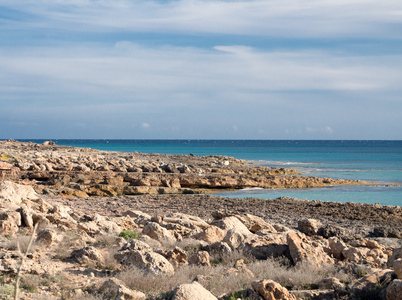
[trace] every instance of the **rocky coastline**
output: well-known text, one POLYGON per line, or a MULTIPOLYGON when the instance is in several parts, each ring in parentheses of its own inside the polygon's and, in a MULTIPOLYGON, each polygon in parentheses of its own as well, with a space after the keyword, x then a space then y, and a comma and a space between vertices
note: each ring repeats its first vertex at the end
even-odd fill
POLYGON ((19 299, 145 299, 205 300, 212 299, 228 300, 239 299, 375 299, 398 300, 402 292, 402 207, 313 201, 284 198, 266 200, 253 198, 239 199, 224 198, 201 193, 219 188, 232 189, 248 187, 291 187, 320 186, 328 184, 360 184, 353 182, 297 176, 293 170, 263 168, 233 158, 217 156, 199 157, 133 153, 125 154, 58 146, 48 143, 41 145, 11 141, 0 142, 0 299, 13 299, 16 283, 20 278, 19 299))
POLYGON ((138 195, 147 194, 194 194, 226 189, 228 190, 257 187, 266 188, 297 188, 316 187, 332 185, 361 184, 361 182, 349 180, 336 180, 329 178, 322 178, 307 176, 298 176, 297 171, 281 168, 271 168, 250 164, 249 162, 225 156, 164 155, 156 154, 109 152, 95 150, 87 148, 78 148, 56 145, 52 142, 46 142, 42 145, 31 143, 23 143, 10 140, 0 142, 0 178, 32 185, 37 192, 56 195, 85 197, 92 196, 138 195))

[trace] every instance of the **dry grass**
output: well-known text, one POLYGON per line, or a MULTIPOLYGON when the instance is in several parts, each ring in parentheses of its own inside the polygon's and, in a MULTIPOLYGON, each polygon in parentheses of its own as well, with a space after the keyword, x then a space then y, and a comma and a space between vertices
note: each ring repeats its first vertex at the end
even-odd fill
POLYGON ((313 286, 323 279, 329 277, 336 277, 341 281, 348 282, 352 280, 352 276, 333 265, 331 266, 322 266, 319 268, 312 266, 309 264, 299 264, 296 266, 289 266, 280 261, 272 259, 254 262, 248 265, 248 267, 258 279, 271 279, 290 289, 307 289, 312 286, 313 286))
MULTIPOLYGON (((24 253, 25 253, 28 247, 31 237, 32 236, 19 236, 7 242, 7 249, 10 250, 18 250, 18 244, 20 248, 20 250, 24 253)), ((31 251, 34 251, 35 249, 35 245, 34 243, 31 247, 31 251)))
POLYGON ((323 266, 320 268, 314 268, 310 265, 305 264, 301 264, 296 267, 288 265, 286 260, 278 260, 270 259, 262 261, 249 261, 247 267, 252 271, 255 276, 254 278, 242 273, 228 271, 237 259, 244 258, 239 252, 235 253, 231 256, 224 257, 219 265, 212 267, 189 266, 177 269, 173 276, 159 275, 161 276, 148 275, 143 271, 136 268, 127 269, 119 274, 118 278, 124 282, 129 288, 141 291, 154 299, 164 299, 164 293, 171 291, 180 284, 190 283, 196 278, 203 286, 217 297, 222 295, 239 291, 250 287, 252 281, 267 279, 271 279, 290 289, 296 290, 314 288, 318 282, 327 277, 335 277, 342 281, 352 281, 352 276, 339 269, 335 266, 323 266))

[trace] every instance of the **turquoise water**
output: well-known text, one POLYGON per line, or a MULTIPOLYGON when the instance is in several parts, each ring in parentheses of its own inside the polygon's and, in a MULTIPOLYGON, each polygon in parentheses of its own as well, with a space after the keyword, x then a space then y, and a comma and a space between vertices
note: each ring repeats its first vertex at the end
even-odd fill
MULTIPOLYGON (((275 198, 284 196, 304 199, 342 202, 379 203, 383 205, 397 205, 402 206, 402 157, 402 141, 293 141, 281 140, 277 141, 267 140, 54 140, 56 144, 80 147, 86 147, 108 151, 134 152, 167 154, 222 155, 232 156, 236 158, 248 160, 263 166, 293 168, 305 175, 358 180, 369 182, 374 182, 377 186, 370 185, 360 186, 339 186, 323 188, 285 190, 281 189, 273 190, 265 190, 255 189, 217 194, 224 196, 242 198, 246 197, 275 198)), ((45 140, 31 140, 40 143, 45 140)))

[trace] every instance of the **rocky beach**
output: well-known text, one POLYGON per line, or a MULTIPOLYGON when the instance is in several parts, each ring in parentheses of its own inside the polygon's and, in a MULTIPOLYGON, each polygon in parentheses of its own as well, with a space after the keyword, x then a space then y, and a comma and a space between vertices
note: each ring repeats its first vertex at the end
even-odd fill
POLYGON ((398 299, 402 293, 402 207, 313 201, 284 198, 266 200, 257 198, 235 199, 212 196, 213 191, 259 187, 266 188, 299 188, 362 183, 357 181, 301 176, 293 170, 257 166, 246 161, 224 156, 169 155, 99 151, 87 148, 77 148, 55 145, 52 141, 41 144, 0 141, 0 268, 1 276, 0 299, 12 299, 19 280, 19 299, 277 299, 398 299))

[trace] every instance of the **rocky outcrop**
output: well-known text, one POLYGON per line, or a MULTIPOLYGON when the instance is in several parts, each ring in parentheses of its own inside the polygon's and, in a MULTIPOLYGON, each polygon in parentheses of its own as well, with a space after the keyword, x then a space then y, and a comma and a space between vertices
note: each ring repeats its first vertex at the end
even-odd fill
POLYGON ((90 149, 58 146, 50 142, 44 144, 22 143, 14 141, 0 141, 0 151, 6 161, 0 160, 0 178, 23 181, 27 181, 40 193, 79 197, 96 196, 134 195, 149 194, 176 194, 199 193, 206 189, 237 189, 254 187, 271 188, 297 188, 321 186, 340 184, 357 184, 357 181, 337 180, 326 178, 294 176, 295 171, 279 168, 274 169, 250 164, 244 161, 224 156, 182 156, 133 153, 103 152, 90 149))
MULTIPOLYGON (((220 208, 215 205, 223 199, 206 196, 189 196, 179 211, 170 210, 180 203, 174 196, 169 203, 166 197, 160 197, 154 202, 145 202, 151 198, 106 198, 104 203, 98 199, 54 198, 49 196, 45 199, 24 197, 23 188, 13 188, 14 192, 3 198, 5 202, 21 198, 21 202, 13 208, 3 208, 1 212, 0 271, 8 276, 16 276, 21 256, 16 243, 8 240, 12 232, 23 250, 35 225, 39 225, 34 241, 33 250, 27 255, 23 270, 27 276, 40 276, 43 281, 61 272, 69 279, 74 278, 74 284, 69 293, 75 297, 87 292, 111 299, 147 299, 147 289, 141 290, 136 287, 131 277, 136 275, 146 284, 154 286, 162 282, 183 279, 186 283, 196 278, 199 283, 188 285, 177 284, 177 289, 170 285, 169 290, 163 290, 167 297, 189 297, 194 300, 201 295, 222 299, 234 297, 258 299, 295 299, 294 293, 308 299, 321 298, 367 298, 374 295, 389 299, 396 299, 400 292, 402 252, 398 240, 373 238, 369 229, 366 236, 350 241, 340 236, 323 235, 320 230, 334 225, 321 218, 319 222, 312 218, 300 222, 298 215, 284 226, 279 222, 284 215, 279 215, 273 224, 273 213, 268 215, 257 209, 255 215, 246 211, 248 200, 242 200, 244 211, 232 209, 236 200, 227 200, 220 208), (284 286, 295 286, 286 276, 277 276, 276 282, 266 276, 275 272, 265 272, 259 264, 269 262, 272 258, 276 269, 281 269, 283 264, 293 272, 307 268, 303 274, 322 270, 333 275, 307 284, 319 289, 312 291, 300 291, 300 284, 297 291, 288 291, 284 286), (238 280, 245 289, 222 295, 214 291, 214 286, 222 286, 238 280), (347 284, 340 281, 336 276, 366 275, 347 284), (202 214, 195 216, 187 213, 196 207, 214 216, 202 214), (131 205, 123 205, 125 199, 131 205), (104 277, 110 277, 106 284, 104 277), (96 288, 90 289, 95 282, 96 288), (128 231, 120 234, 123 229, 128 231)), ((40 299, 53 299, 48 295, 57 294, 61 299, 61 290, 51 290, 49 286, 38 289, 40 299)), ((338 222, 336 226, 340 231, 353 230, 348 222, 338 222)), ((350 207, 347 203, 341 207, 350 207)), ((359 223, 358 230, 363 226, 359 223)))

